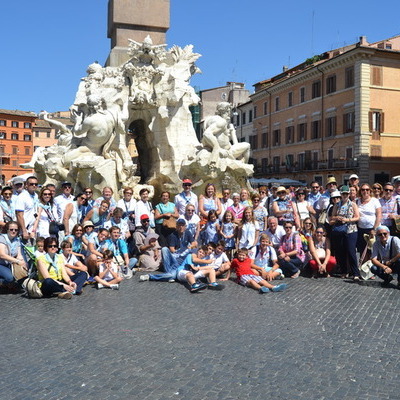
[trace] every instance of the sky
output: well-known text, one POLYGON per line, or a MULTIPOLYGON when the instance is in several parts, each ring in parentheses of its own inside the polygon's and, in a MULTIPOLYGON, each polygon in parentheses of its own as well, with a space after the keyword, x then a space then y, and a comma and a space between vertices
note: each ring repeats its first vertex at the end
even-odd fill
MULTIPOLYGON (((360 36, 366 36, 371 43, 400 34, 400 2, 385 0, 379 1, 379 7, 368 6, 368 2, 357 0, 341 0, 331 1, 319 0, 287 1, 251 0, 171 0, 170 28, 167 34, 168 46, 193 44, 195 52, 202 54, 197 64, 203 73, 193 77, 191 83, 202 90, 225 85, 227 81, 243 82, 252 93, 255 83, 279 74, 284 66, 293 67, 315 54, 357 42, 360 36)), ((85 76, 87 66, 96 60, 103 65, 110 51, 110 41, 107 37, 107 0, 68 0, 64 1, 44 0, 22 0, 18 1, 4 1, 1 7, 0 41, 1 55, 0 80, 1 108, 38 112, 42 110, 53 112, 68 109, 73 102, 80 79, 85 76)))

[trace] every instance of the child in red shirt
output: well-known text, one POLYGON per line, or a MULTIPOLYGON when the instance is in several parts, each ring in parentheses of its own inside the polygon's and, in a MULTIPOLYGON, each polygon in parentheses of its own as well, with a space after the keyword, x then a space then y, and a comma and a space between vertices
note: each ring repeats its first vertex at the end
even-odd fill
POLYGON ((238 283, 252 288, 258 290, 260 294, 266 293, 270 291, 277 292, 285 290, 288 285, 284 283, 280 284, 274 286, 260 276, 254 275, 255 270, 260 271, 264 270, 262 268, 254 264, 252 259, 248 258, 248 250, 245 248, 243 248, 239 250, 238 249, 237 258, 233 259, 231 264, 231 268, 228 272, 228 280, 230 275, 230 271, 233 270, 236 274, 238 283))

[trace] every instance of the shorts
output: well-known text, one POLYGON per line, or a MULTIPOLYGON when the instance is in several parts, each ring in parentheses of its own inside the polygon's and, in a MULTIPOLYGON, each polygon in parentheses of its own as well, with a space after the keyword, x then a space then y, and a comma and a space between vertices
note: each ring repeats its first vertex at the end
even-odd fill
POLYGON ((261 276, 253 275, 242 275, 240 278, 239 283, 245 286, 247 286, 247 283, 251 280, 253 280, 258 283, 263 280, 264 280, 261 276))
MULTIPOLYGON (((177 280, 184 283, 185 281, 186 283, 186 276, 190 271, 183 269, 184 270, 180 270, 177 275, 177 280)), ((194 275, 194 278, 197 280, 205 277, 204 271, 200 270, 201 271, 197 271, 194 275)))

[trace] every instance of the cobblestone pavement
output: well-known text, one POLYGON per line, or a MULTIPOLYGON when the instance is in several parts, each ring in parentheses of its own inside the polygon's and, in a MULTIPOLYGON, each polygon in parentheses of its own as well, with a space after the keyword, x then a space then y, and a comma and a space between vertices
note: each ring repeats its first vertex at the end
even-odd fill
POLYGON ((84 294, 71 300, 47 299, 29 300, 16 295, 1 295, 2 358, 0 374, 0 399, 153 399, 367 399, 400 399, 399 364, 400 325, 399 319, 400 289, 380 287, 378 282, 355 284, 334 278, 314 280, 303 278, 285 281, 291 285, 286 292, 262 294, 229 281, 222 292, 209 291, 193 294, 178 283, 139 282, 136 275, 132 280, 123 282, 119 291, 99 290, 87 286, 84 294))

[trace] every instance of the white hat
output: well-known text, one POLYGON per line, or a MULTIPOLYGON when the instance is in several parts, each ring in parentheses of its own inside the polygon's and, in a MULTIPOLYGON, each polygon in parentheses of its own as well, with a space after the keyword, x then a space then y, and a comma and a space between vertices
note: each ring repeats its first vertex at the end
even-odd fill
POLYGON ((357 174, 354 174, 350 175, 349 179, 359 179, 359 176, 357 174))
POLYGON ((336 190, 334 191, 330 194, 331 199, 332 198, 337 197, 341 197, 341 192, 340 194, 339 190, 336 190))

